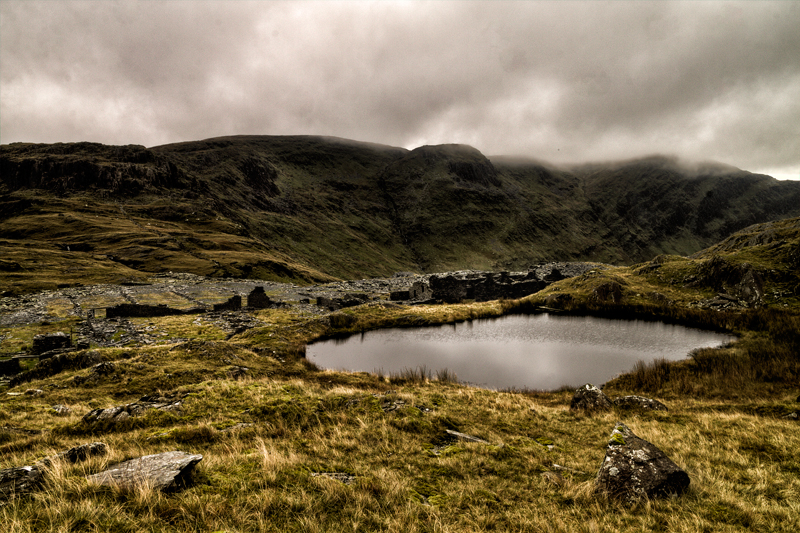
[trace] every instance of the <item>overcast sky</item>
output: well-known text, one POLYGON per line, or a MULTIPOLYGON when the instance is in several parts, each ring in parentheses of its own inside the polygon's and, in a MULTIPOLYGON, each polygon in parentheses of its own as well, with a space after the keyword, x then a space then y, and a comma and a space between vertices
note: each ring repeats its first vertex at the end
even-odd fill
POLYGON ((424 144, 467 143, 490 155, 521 155, 557 163, 626 159, 660 152, 692 160, 714 160, 780 177, 800 179, 800 2, 475 2, 147 1, 1 0, 0 5, 0 143, 93 141, 105 143, 154 145, 234 134, 323 134, 413 148, 424 144))

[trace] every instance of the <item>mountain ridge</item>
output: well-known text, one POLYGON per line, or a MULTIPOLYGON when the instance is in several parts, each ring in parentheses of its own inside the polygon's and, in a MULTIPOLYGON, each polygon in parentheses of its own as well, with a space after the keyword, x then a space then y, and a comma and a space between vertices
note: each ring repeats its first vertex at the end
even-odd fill
POLYGON ((138 274, 175 270, 213 276, 242 277, 308 282, 340 278, 381 277, 400 271, 434 272, 471 268, 501 270, 520 269, 545 260, 581 260, 630 265, 662 254, 691 255, 752 224, 800 215, 800 183, 784 182, 717 163, 687 165, 671 155, 565 167, 508 156, 489 158, 471 146, 454 144, 403 148, 325 136, 257 136, 243 135, 167 144, 148 148, 139 145, 111 146, 96 143, 14 144, 0 146, 0 248, 19 269, 6 272, 3 290, 16 292, 49 286, 30 271, 77 269, 64 283, 81 283, 80 278, 99 280, 135 279, 138 274))

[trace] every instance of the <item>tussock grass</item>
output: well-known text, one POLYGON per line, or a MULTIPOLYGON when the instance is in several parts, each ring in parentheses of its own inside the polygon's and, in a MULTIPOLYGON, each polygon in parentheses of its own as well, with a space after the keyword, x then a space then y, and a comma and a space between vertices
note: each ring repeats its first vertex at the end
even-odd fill
MULTIPOLYGON (((533 394, 491 391, 433 381, 394 386, 407 407, 384 413, 371 395, 382 391, 339 386, 329 388, 303 379, 261 380, 245 382, 219 381, 201 383, 187 400, 185 416, 164 436, 153 438, 164 430, 151 427, 125 428, 102 435, 111 453, 77 465, 55 463, 43 491, 0 509, 5 532, 90 530, 107 531, 487 531, 623 531, 792 530, 800 494, 795 451, 800 443, 795 422, 738 411, 723 413, 706 408, 707 401, 687 398, 670 402, 670 412, 644 415, 612 413, 591 417, 569 413, 567 395, 546 398, 533 394), (608 433, 621 416, 639 436, 656 444, 691 474, 691 490, 677 499, 657 500, 626 508, 592 494, 592 479, 602 459, 608 433), (89 485, 85 476, 132 457, 173 449, 203 454, 191 487, 179 493, 163 494, 144 488, 128 491, 89 485), (449 442, 434 455, 444 429, 454 429, 484 438, 491 444, 449 442), (568 467, 557 484, 540 475, 551 470, 553 463, 568 467), (356 476, 349 485, 313 473, 340 472, 356 476), (435 410, 426 414, 413 407, 419 403, 435 410), (227 429, 242 421, 254 425, 239 429, 227 429), (552 451, 541 443, 553 443, 552 451)), ((0 467, 25 464, 78 442, 74 437, 53 432, 34 446, 3 450, 0 467)), ((19 424, 24 415, 11 409, 6 416, 12 424, 19 424)), ((35 421, 45 427, 54 424, 41 413, 35 421)), ((76 423, 77 414, 61 423, 76 423)))

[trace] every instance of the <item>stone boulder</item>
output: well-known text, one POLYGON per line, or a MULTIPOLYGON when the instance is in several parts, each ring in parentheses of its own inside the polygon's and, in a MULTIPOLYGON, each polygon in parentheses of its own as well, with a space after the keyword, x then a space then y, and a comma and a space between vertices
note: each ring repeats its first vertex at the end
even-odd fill
POLYGON ((103 443, 96 442, 77 446, 42 460, 31 466, 16 467, 0 470, 0 506, 11 499, 27 495, 37 490, 44 482, 48 467, 55 461, 64 460, 74 463, 83 461, 91 456, 104 455, 107 451, 107 446, 103 443))
POLYGON ((664 404, 656 400, 651 399, 635 395, 630 395, 614 399, 613 402, 614 406, 623 410, 632 410, 636 409, 647 410, 652 410, 667 411, 668 409, 664 404))
POLYGON ((545 299, 545 305, 552 308, 562 308, 567 306, 573 301, 573 297, 569 294, 561 293, 550 293, 545 299))
POLYGON ((600 285, 593 290, 592 297, 596 302, 612 302, 616 304, 621 302, 623 297, 623 290, 621 285, 615 281, 610 281, 600 285))
POLYGON ((681 494, 690 484, 690 479, 687 473, 679 467, 654 445, 638 437, 624 424, 620 422, 613 428, 606 450, 606 454, 595 480, 595 492, 626 503, 631 504, 644 499, 662 497, 681 494))
POLYGON ((132 403, 121 406, 95 409, 86 414, 82 419, 85 424, 93 425, 106 424, 115 424, 123 421, 131 417, 139 416, 152 409, 175 412, 180 412, 182 396, 176 395, 165 396, 155 395, 147 395, 132 403))
POLYGON ((180 451, 172 451, 163 453, 145 456, 120 463, 109 469, 94 475, 87 476, 87 480, 100 485, 115 486, 126 489, 132 489, 142 486, 167 492, 181 489, 187 485, 192 471, 197 463, 202 460, 203 456, 190 454, 180 451))
POLYGON ((55 461, 65 460, 71 463, 83 462, 90 457, 95 456, 103 456, 109 451, 106 443, 96 442, 85 444, 76 446, 65 451, 60 452, 53 456, 48 457, 37 463, 37 466, 43 465, 48 467, 55 461))
POLYGON ((570 404, 570 411, 577 412, 579 411, 589 413, 611 410, 613 405, 610 399, 598 388, 591 384, 587 384, 576 390, 570 404))
POLYGON ((56 355, 48 359, 41 360, 33 369, 13 377, 10 383, 12 387, 31 380, 42 379, 55 375, 66 370, 83 369, 101 363, 103 359, 102 355, 96 350, 81 352, 64 353, 56 355))
POLYGON ((44 471, 37 466, 23 466, 0 470, 0 505, 5 502, 14 498, 26 495, 37 490, 44 480, 44 471))

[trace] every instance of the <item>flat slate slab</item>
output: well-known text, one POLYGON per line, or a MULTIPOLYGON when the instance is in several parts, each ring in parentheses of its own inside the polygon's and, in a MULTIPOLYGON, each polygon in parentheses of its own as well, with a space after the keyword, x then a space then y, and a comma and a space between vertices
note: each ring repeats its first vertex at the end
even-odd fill
POLYGON ((102 485, 112 485, 130 489, 144 485, 157 490, 168 491, 179 489, 186 483, 188 476, 196 464, 202 460, 202 455, 194 455, 179 451, 172 451, 159 454, 145 456, 120 463, 105 471, 93 475, 87 476, 87 480, 102 485))

